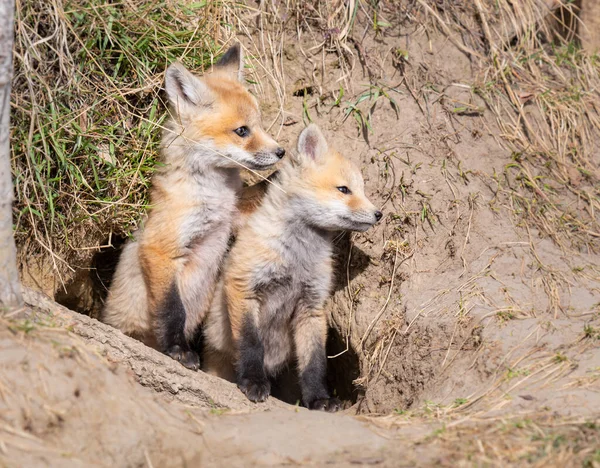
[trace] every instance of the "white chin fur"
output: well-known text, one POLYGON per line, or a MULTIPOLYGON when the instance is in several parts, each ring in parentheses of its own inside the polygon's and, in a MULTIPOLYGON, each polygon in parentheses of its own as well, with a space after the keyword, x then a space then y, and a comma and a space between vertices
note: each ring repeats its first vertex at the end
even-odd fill
POLYGON ((255 155, 254 160, 256 165, 262 167, 269 167, 273 165, 279 161, 279 158, 275 154, 271 153, 260 153, 255 155))
POLYGON ((224 153, 228 155, 232 160, 226 160, 226 166, 232 166, 239 167, 236 162, 250 169, 265 169, 275 164, 279 159, 275 154, 269 153, 260 153, 256 155, 245 151, 238 147, 234 146, 225 147, 224 153))
POLYGON ((329 230, 339 230, 358 231, 362 232, 367 230, 374 225, 376 221, 373 214, 362 212, 357 213, 350 210, 346 204, 339 202, 331 202, 317 215, 315 212, 314 222, 323 228, 329 230))
POLYGON ((336 219, 335 226, 334 230, 355 231, 362 232, 366 231, 373 226, 374 223, 360 221, 352 219, 345 218, 343 219, 336 219))
POLYGON ((367 223, 353 223, 351 227, 346 229, 347 230, 353 231, 362 232, 366 231, 374 225, 375 224, 367 223))

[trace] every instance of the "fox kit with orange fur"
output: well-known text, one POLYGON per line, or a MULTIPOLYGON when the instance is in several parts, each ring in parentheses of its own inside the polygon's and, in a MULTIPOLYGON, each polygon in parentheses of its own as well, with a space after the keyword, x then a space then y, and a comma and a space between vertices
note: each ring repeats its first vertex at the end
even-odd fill
POLYGON ((359 169, 328 146, 317 125, 310 125, 300 135, 295 163, 287 161, 274 180, 284 191, 270 187, 263 202, 242 227, 227 259, 222 277, 205 323, 205 370, 235 381, 251 401, 264 401, 270 393, 270 381, 295 353, 303 401, 308 408, 335 411, 340 408, 340 401, 331 397, 326 385, 326 351, 327 319, 323 306, 330 293, 332 277, 332 251, 335 232, 344 230, 365 231, 383 216, 365 196, 363 180, 359 169))
POLYGON ((165 165, 154 174, 151 195, 151 208, 146 224, 124 248, 109 292, 103 316, 105 322, 154 346, 189 368, 199 369, 199 355, 190 346, 196 335, 210 303, 236 215, 236 203, 241 184, 239 168, 265 169, 279 161, 285 152, 261 127, 258 103, 242 84, 243 61, 240 46, 233 46, 217 63, 213 72, 200 78, 195 76, 178 63, 172 64, 166 71, 165 86, 172 114, 162 137, 162 154, 165 165))

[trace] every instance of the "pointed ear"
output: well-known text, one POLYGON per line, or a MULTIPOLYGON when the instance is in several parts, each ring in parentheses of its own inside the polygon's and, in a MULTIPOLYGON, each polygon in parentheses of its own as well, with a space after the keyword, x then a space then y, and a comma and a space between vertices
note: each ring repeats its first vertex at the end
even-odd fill
POLYGON ((298 142, 298 153, 302 163, 305 159, 319 163, 324 161, 328 149, 328 145, 319 127, 315 124, 311 124, 307 127, 306 127, 300 135, 298 142))
POLYGON ((243 83, 244 83, 244 65, 243 52, 239 44, 236 44, 228 49, 215 65, 215 72, 225 73, 229 75, 243 83))
POLYGON ((169 66, 166 72, 165 79, 165 87, 169 101, 176 110, 180 112, 193 107, 206 107, 211 105, 214 99, 211 91, 205 83, 186 69, 180 62, 175 62, 169 66))

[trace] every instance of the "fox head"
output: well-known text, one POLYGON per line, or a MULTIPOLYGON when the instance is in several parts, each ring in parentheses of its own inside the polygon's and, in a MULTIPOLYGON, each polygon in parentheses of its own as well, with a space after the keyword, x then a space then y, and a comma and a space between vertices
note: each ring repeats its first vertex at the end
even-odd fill
POLYGON ((178 147, 184 149, 180 154, 185 155, 185 160, 194 170, 209 166, 257 169, 265 169, 274 164, 284 156, 285 152, 262 128, 258 102, 243 85, 243 55, 239 45, 233 45, 215 65, 213 72, 200 77, 194 75, 178 62, 173 63, 166 71, 165 84, 166 93, 171 107, 172 120, 165 131, 163 143, 166 148, 178 147))
POLYGON ((335 150, 330 149, 318 126, 311 124, 301 133, 298 143, 298 154, 295 158, 295 175, 291 179, 285 189, 293 208, 294 214, 303 218, 311 225, 327 230, 340 230, 365 231, 381 219, 382 214, 365 196, 363 179, 359 169, 335 150))

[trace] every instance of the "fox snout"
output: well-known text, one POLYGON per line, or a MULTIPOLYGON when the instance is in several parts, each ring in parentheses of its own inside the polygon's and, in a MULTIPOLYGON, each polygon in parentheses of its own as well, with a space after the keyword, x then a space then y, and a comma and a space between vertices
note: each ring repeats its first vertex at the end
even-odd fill
POLYGON ((281 147, 278 147, 271 151, 261 151, 254 153, 254 162, 257 169, 266 168, 273 165, 283 158, 285 154, 285 149, 281 147))
POLYGON ((356 231, 363 232, 367 230, 381 220, 384 214, 379 210, 374 208, 369 210, 360 211, 354 214, 351 219, 352 225, 351 229, 356 231))
POLYGON ((379 210, 374 207, 373 208, 370 214, 372 217, 372 221, 371 225, 373 225, 377 223, 382 219, 383 215, 383 213, 379 210))
POLYGON ((257 129, 250 139, 248 147, 252 154, 253 162, 256 169, 266 168, 273 165, 283 158, 285 154, 285 149, 278 144, 275 140, 268 135, 261 129, 257 129))

